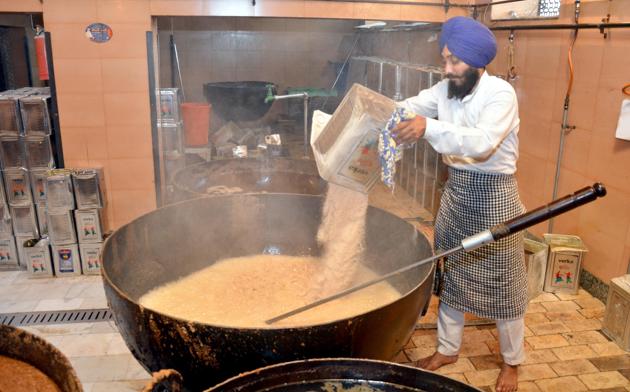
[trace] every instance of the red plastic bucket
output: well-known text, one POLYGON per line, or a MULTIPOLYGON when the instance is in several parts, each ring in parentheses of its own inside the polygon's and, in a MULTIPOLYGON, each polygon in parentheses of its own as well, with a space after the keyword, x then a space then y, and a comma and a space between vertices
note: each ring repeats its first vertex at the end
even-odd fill
POLYGON ((185 142, 186 146, 193 147, 206 146, 208 143, 208 135, 210 126, 211 110, 211 105, 206 103, 200 103, 190 102, 188 103, 182 103, 181 106, 184 128, 185 142))

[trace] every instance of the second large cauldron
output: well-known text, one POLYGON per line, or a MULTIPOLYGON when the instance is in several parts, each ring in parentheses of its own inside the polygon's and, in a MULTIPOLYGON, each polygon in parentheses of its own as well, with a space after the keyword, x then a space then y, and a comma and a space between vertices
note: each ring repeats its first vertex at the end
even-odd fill
MULTIPOLYGON (((150 371, 171 368, 181 372, 188 389, 194 391, 202 390, 239 373, 275 363, 308 358, 335 357, 352 357, 391 359, 407 341, 422 310, 429 301, 433 268, 427 265, 391 279, 390 283, 404 295, 398 300, 363 314, 318 325, 289 328, 265 329, 242 329, 211 325, 174 318, 137 305, 141 296, 157 286, 176 280, 224 258, 264 253, 271 251, 289 255, 318 255, 316 235, 321 218, 323 198, 319 196, 272 194, 221 196, 191 200, 166 207, 147 214, 120 228, 105 243, 103 253, 103 276, 106 295, 122 336, 135 357, 150 371)), ((367 215, 365 265, 379 273, 386 273, 431 255, 431 248, 426 238, 405 221, 380 209, 370 208, 367 215)))
POLYGON ((321 195, 326 189, 326 183, 319 175, 315 161, 304 159, 272 158, 240 158, 209 161, 185 167, 174 174, 173 181, 175 192, 175 200, 180 201, 228 193, 232 194, 243 193, 280 193, 321 195))

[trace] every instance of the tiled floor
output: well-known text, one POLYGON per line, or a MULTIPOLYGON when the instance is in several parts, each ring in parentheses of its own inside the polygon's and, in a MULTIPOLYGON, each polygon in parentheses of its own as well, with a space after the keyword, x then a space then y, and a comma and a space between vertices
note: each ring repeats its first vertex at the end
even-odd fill
MULTIPOLYGON (((600 332, 605 305, 582 289, 577 295, 569 295, 544 293, 530 302, 526 318, 526 344, 527 360, 519 369, 519 391, 540 391, 544 392, 567 391, 630 391, 630 355, 600 332)), ((496 330, 492 324, 465 327, 462 350, 458 362, 436 371, 486 390, 493 390, 501 363, 496 330)), ((436 345, 436 329, 419 329, 395 360, 402 363, 411 363, 434 352, 436 345)), ((421 325, 429 326, 436 316, 438 301, 433 297, 428 315, 421 320, 421 325)), ((470 317, 471 324, 482 321, 470 317)))
MULTIPOLYGON (((112 321, 91 323, 61 324, 22 328, 43 337, 57 347, 68 357, 84 386, 86 392, 121 391, 140 391, 150 377, 130 353, 112 321)), ((0 313, 55 310, 102 308, 107 307, 101 276, 85 276, 61 278, 30 279, 27 272, 0 272, 0 313)))
MULTIPOLYGON (((605 305, 582 290, 576 296, 544 293, 530 303, 526 319, 526 339, 527 361, 520 369, 519 391, 560 391, 564 392, 583 391, 630 391, 630 355, 606 338, 600 331, 605 305)), ((75 324, 53 325, 24 328, 49 340, 68 356, 84 385, 86 392, 113 391, 140 391, 150 376, 131 355, 112 322, 75 324)), ((67 278, 29 279, 27 272, 0 272, 0 313, 41 310, 60 310, 82 308, 100 308, 106 306, 101 278, 84 276, 67 278)), ((492 390, 499 371, 500 362, 496 330, 492 325, 471 325, 465 329, 462 352, 458 362, 443 368, 437 372, 487 390, 492 390)), ((436 343, 435 323, 436 319, 437 299, 433 298, 427 315, 420 320, 418 327, 412 338, 395 360, 402 363, 410 364, 434 352, 436 343)), ((403 193, 396 193, 395 197, 381 187, 370 195, 372 204, 390 211, 403 218, 421 218, 409 220, 431 237, 430 225, 422 222, 431 218, 425 212, 415 207, 413 201, 403 193)), ((478 324, 484 321, 470 317, 470 324, 478 324)))

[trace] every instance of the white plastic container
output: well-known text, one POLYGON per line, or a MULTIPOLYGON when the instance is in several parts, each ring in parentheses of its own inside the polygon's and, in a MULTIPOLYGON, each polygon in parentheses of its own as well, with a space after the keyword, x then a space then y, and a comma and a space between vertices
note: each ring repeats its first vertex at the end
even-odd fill
POLYGON ((53 267, 50 252, 49 241, 45 238, 40 240, 32 240, 30 246, 24 246, 24 252, 28 270, 33 278, 42 277, 49 277, 53 276, 53 267))
POLYGON ((103 242, 104 238, 104 234, 106 231, 106 220, 102 219, 101 210, 97 209, 91 209, 87 210, 74 210, 77 231, 77 235, 79 243, 94 243, 103 242))
POLYGON ((534 299, 544 291, 545 278, 547 269, 548 249, 548 245, 538 239, 528 238, 524 239, 525 258, 528 281, 528 296, 529 300, 534 299))
POLYGON ((26 271, 28 268, 28 258, 25 252, 26 248, 25 244, 30 241, 34 239, 32 236, 15 236, 16 247, 19 261, 19 268, 26 271))
POLYGON ((14 237, 10 237, 5 239, 0 239, 0 266, 7 267, 17 267, 19 263, 18 260, 18 256, 14 237))
POLYGON ((5 239, 9 238, 13 236, 13 231, 10 212, 9 207, 5 204, 0 204, 0 238, 5 239))
POLYGON ((77 241, 76 231, 74 221, 73 212, 65 210, 52 210, 48 209, 46 219, 48 232, 52 245, 66 245, 76 243, 77 241))
POLYGON ((38 228, 39 229, 39 233, 41 237, 48 236, 48 229, 47 212, 47 208, 46 204, 36 204, 35 208, 36 212, 38 228))
POLYGON ((588 250, 582 240, 578 236, 558 234, 543 234, 545 243, 549 245, 549 252, 546 275, 546 280, 544 290, 551 293, 560 292, 570 294, 577 294, 579 287, 579 281, 582 262, 585 254, 588 250))
POLYGON ((79 245, 80 249, 82 270, 84 275, 101 275, 101 255, 102 247, 103 243, 83 243, 79 245))
POLYGON ((38 238, 39 234, 35 210, 32 204, 22 205, 10 206, 11 216, 14 235, 17 236, 33 238, 38 238))
POLYGON ((73 210, 75 206, 72 182, 71 175, 72 171, 65 169, 56 169, 48 171, 45 183, 45 193, 47 201, 47 205, 49 209, 60 210, 73 210))
POLYGON ((55 275, 59 277, 62 276, 66 276, 81 275, 81 268, 79 250, 77 244, 72 244, 70 245, 61 245, 57 246, 53 245, 52 249, 54 264, 55 275))
POLYGON ((622 350, 630 351, 630 275, 623 276, 611 279, 608 295, 607 303, 603 323, 602 332, 615 342, 622 350))
POLYGON ((32 200, 28 171, 23 168, 18 168, 16 169, 7 169, 3 171, 6 193, 6 199, 9 205, 13 206, 20 205, 27 205, 31 204, 32 200))
POLYGON ((378 158, 378 139, 380 132, 386 125, 396 107, 395 101, 358 84, 354 84, 331 117, 319 111, 314 112, 311 136, 311 143, 320 176, 330 182, 362 192, 367 193, 380 177, 380 166, 378 158))
POLYGON ((54 168, 54 163, 51 142, 49 136, 28 136, 24 138, 25 150, 26 148, 27 163, 29 168, 54 168))
POLYGON ((46 204, 46 192, 45 185, 48 169, 43 169, 30 169, 29 173, 31 184, 31 188, 33 196, 35 203, 40 204, 46 204))
POLYGON ((72 174, 72 180, 75 196, 77 209, 85 209, 102 208, 106 205, 103 193, 105 186, 102 168, 88 168, 84 169, 75 169, 72 174))

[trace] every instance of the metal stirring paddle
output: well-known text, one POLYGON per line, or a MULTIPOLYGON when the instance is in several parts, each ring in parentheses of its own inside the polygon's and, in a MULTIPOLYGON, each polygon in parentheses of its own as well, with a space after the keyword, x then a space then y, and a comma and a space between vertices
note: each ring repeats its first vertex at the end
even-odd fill
POLYGON ((598 198, 606 195, 606 190, 603 184, 596 182, 593 186, 583 188, 571 194, 556 200, 548 204, 516 217, 506 222, 502 223, 463 239, 460 245, 456 247, 433 256, 416 262, 369 281, 365 282, 277 316, 265 321, 268 324, 272 324, 321 305, 345 296, 388 279, 396 275, 461 251, 470 251, 508 236, 573 209, 593 201, 598 198))

